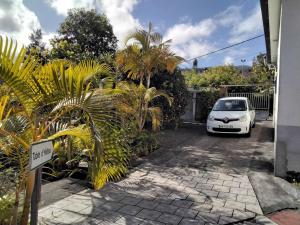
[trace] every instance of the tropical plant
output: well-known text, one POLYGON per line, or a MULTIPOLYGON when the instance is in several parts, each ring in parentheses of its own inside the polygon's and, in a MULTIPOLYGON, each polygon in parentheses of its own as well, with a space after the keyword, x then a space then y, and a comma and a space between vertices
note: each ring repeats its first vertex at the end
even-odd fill
POLYGON ((151 121, 152 129, 153 131, 157 131, 161 125, 162 117, 162 112, 160 107, 156 106, 152 106, 150 105, 153 100, 159 97, 164 97, 168 102, 170 106, 173 100, 166 92, 158 90, 155 87, 147 88, 142 84, 137 85, 133 83, 125 82, 121 82, 117 84, 117 88, 121 90, 123 95, 122 96, 126 99, 123 103, 119 103, 118 107, 120 111, 128 115, 133 121, 135 125, 136 130, 140 133, 143 129, 145 125, 147 119, 151 121))
POLYGON ((31 197, 35 180, 35 173, 27 169, 30 145, 43 139, 48 139, 59 141, 64 137, 69 136, 77 137, 92 147, 91 159, 93 167, 91 168, 92 182, 97 190, 110 178, 118 178, 126 171, 127 157, 127 150, 122 137, 122 130, 118 125, 118 116, 115 109, 119 98, 112 90, 104 89, 91 90, 91 80, 96 74, 109 72, 107 66, 91 61, 85 61, 75 65, 66 61, 55 61, 41 66, 36 58, 26 54, 27 50, 22 47, 18 53, 17 45, 7 39, 4 41, 0 36, 0 79, 9 89, 8 95, 2 97, 0 107, 0 150, 9 159, 17 160, 19 168, 24 168, 18 179, 18 188, 16 192, 13 224, 17 223, 17 216, 20 192, 25 188, 25 194, 22 215, 20 224, 25 225, 28 221, 31 197), (51 127, 58 123, 65 123, 61 130, 51 133, 51 127), (76 122, 70 123, 74 118, 76 122))
POLYGON ((165 91, 168 95, 172 96, 173 100, 172 105, 169 105, 165 98, 157 98, 153 101, 153 105, 158 106, 162 109, 163 115, 163 123, 164 127, 171 127, 176 129, 180 123, 180 118, 185 112, 185 108, 187 104, 188 94, 187 86, 186 86, 184 77, 179 69, 176 69, 173 75, 171 75, 166 72, 160 74, 152 78, 152 85, 157 89, 165 91))
POLYGON ((183 59, 172 52, 169 47, 171 40, 163 41, 162 36, 158 33, 153 31, 153 27, 151 23, 149 23, 148 31, 144 30, 138 30, 132 34, 127 38, 125 43, 127 47, 123 50, 117 52, 116 60, 121 70, 128 74, 128 77, 134 80, 139 80, 141 84, 146 80, 146 88, 150 88, 150 81, 152 76, 156 74, 160 71, 166 70, 172 74, 175 69, 179 63, 181 63, 183 59))

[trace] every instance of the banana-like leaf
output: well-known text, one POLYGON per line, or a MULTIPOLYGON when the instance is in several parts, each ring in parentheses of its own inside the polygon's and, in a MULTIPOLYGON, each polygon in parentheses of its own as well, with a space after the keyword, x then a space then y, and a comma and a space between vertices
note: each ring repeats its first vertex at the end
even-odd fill
POLYGON ((72 136, 76 137, 80 139, 84 142, 88 144, 90 144, 92 139, 90 131, 86 126, 82 125, 83 126, 71 127, 70 127, 66 129, 59 131, 52 135, 48 137, 49 141, 50 139, 54 139, 65 136, 72 136))

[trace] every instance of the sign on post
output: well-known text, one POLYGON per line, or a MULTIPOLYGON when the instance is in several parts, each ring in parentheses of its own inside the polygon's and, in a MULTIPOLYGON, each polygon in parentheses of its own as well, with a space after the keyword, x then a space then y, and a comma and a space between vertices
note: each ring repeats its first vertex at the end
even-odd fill
POLYGON ((43 141, 35 143, 34 142, 31 146, 30 153, 30 170, 34 170, 39 167, 41 166, 50 160, 51 160, 54 148, 53 150, 53 147, 52 140, 45 140, 47 141, 43 141))
POLYGON ((33 191, 31 199, 31 214, 30 225, 37 225, 38 223, 38 204, 40 200, 41 186, 41 176, 42 178, 41 170, 41 166, 51 160, 53 153, 54 150, 52 140, 44 140, 46 141, 42 141, 31 144, 29 159, 29 161, 30 171, 35 170, 35 182, 33 191))

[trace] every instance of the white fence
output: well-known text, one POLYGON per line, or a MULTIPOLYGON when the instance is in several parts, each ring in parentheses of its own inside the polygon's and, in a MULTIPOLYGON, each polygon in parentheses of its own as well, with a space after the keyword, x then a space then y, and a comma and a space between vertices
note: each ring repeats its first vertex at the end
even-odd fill
POLYGON ((270 106, 270 94, 268 93, 228 93, 228 96, 233 97, 247 97, 250 101, 255 109, 258 110, 269 110, 270 106))

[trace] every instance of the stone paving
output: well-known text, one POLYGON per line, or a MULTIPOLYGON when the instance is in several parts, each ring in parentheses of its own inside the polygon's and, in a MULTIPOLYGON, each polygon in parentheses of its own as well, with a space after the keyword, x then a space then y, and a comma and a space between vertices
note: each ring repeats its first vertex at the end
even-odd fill
POLYGON ((197 225, 230 224, 248 220, 262 214, 261 209, 247 175, 234 174, 228 173, 209 172, 199 169, 155 166, 148 163, 134 169, 126 178, 119 182, 107 184, 104 188, 99 191, 95 191, 88 189, 63 199, 39 210, 39 224, 114 224, 119 225, 152 224, 160 225, 164 224, 197 225))

